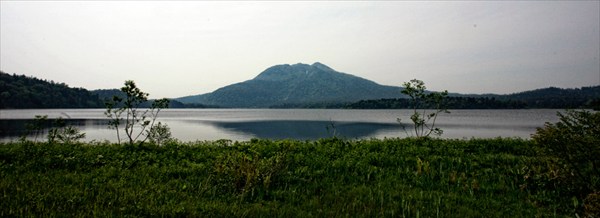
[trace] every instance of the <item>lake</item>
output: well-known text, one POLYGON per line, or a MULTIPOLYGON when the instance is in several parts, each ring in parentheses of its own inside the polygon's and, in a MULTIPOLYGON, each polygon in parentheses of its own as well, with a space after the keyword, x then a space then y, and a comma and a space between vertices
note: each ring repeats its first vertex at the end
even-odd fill
MULTIPOLYGON (((167 124, 171 129, 173 137, 185 141, 229 139, 234 140, 247 140, 254 138, 282 139, 287 138, 303 140, 309 140, 327 137, 336 136, 351 139, 397 137, 406 137, 407 133, 402 128, 396 120, 410 121, 411 110, 355 110, 333 109, 168 109, 161 111, 158 121, 167 124)), ((556 109, 540 109, 522 110, 453 110, 448 114, 440 114, 435 126, 444 129, 443 138, 471 138, 516 137, 527 138, 546 122, 557 122, 556 109)), ((105 109, 27 109, 25 110, 0 110, 0 141, 7 141, 16 140, 25 133, 25 124, 31 120, 35 115, 46 115, 50 118, 63 117, 70 124, 77 127, 87 135, 84 141, 99 140, 116 141, 116 131, 107 128, 107 120, 103 113, 105 109)), ((411 126, 407 125, 406 129, 410 135, 411 126)))

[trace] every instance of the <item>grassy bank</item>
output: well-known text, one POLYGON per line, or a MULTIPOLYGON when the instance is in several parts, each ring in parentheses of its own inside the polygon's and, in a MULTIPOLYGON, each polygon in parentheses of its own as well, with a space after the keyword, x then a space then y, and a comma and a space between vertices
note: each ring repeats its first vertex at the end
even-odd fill
POLYGON ((336 139, 323 139, 314 142, 257 140, 235 143, 224 140, 212 142, 178 143, 159 147, 150 145, 136 146, 105 144, 82 144, 12 143, 0 144, 0 216, 136 216, 281 217, 524 217, 564 215, 573 216, 581 206, 581 199, 560 197, 562 189, 544 184, 557 165, 553 158, 538 155, 530 140, 511 139, 435 140, 397 139, 352 141, 336 139))

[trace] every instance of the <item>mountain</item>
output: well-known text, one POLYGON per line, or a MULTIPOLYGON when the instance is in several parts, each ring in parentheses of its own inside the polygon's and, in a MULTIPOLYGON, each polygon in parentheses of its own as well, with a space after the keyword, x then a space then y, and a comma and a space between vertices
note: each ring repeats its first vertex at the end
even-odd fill
POLYGON ((352 102, 367 99, 394 98, 401 97, 400 88, 398 87, 380 85, 372 81, 344 73, 338 72, 323 64, 317 62, 311 65, 299 63, 292 65, 285 64, 270 67, 251 80, 226 86, 206 94, 177 98, 184 103, 197 103, 225 107, 256 108, 295 104, 306 104, 327 102, 331 103, 352 102))
POLYGON ((44 108, 101 108, 105 105, 99 100, 98 96, 93 94, 87 90, 82 88, 72 88, 63 83, 56 83, 52 81, 48 81, 22 75, 11 75, 0 71, 0 109, 44 108))

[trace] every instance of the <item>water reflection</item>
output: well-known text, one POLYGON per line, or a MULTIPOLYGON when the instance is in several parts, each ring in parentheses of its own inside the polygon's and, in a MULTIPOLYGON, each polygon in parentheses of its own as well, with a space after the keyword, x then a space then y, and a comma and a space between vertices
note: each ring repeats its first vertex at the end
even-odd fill
POLYGON ((361 122, 341 122, 319 121, 293 120, 263 120, 259 121, 237 122, 210 122, 210 124, 220 128, 248 135, 259 138, 280 139, 292 138, 293 139, 308 140, 334 136, 346 138, 365 138, 370 137, 381 131, 387 130, 400 131, 400 126, 396 124, 361 122))
MULTIPOLYGON (((27 127, 34 123, 34 120, 28 119, 0 119, 0 138, 7 137, 18 137, 23 136, 29 133, 31 129, 27 127)), ((108 122, 107 120, 97 119, 63 119, 66 125, 74 126, 80 129, 84 129, 87 127, 92 127, 107 126, 108 122)), ((41 123, 41 133, 47 133, 48 130, 53 127, 54 119, 48 119, 41 123)))
MULTIPOLYGON (((290 138, 302 140, 330 137, 334 135, 348 139, 365 138, 404 137, 411 134, 412 125, 406 125, 407 134, 396 121, 397 117, 405 121, 410 121, 411 110, 308 110, 234 109, 173 109, 162 112, 158 121, 165 123, 170 127, 173 137, 183 141, 228 139, 235 140, 248 140, 252 138, 260 138, 279 139, 290 138), (326 128, 333 123, 335 127, 326 128)), ((516 137, 529 138, 531 134, 535 132, 535 128, 543 126, 544 122, 556 122, 556 110, 456 110, 437 119, 436 126, 444 130, 443 138, 469 138, 516 137)), ((75 126, 87 135, 85 141, 97 140, 117 142, 116 131, 108 128, 107 121, 101 109, 72 109, 64 110, 54 109, 52 110, 0 110, 0 141, 7 141, 16 140, 27 132, 25 124, 29 122, 37 114, 47 115, 51 118, 66 117, 67 124, 75 126)), ((49 123, 46 128, 50 127, 49 123)))
MULTIPOLYGON (((180 120, 165 120, 164 122, 169 125, 175 137, 184 141, 207 140, 212 140, 224 138, 238 140, 247 140, 251 138, 286 139, 311 140, 327 137, 335 136, 349 139, 374 137, 381 132, 397 132, 401 130, 399 125, 395 124, 364 122, 342 122, 320 121, 292 120, 267 120, 235 122, 202 121, 180 120)), ((67 124, 74 126, 86 133, 86 141, 95 140, 102 140, 117 141, 114 138, 114 130, 109 130, 107 126, 108 121, 94 119, 90 120, 80 119, 74 119, 72 120, 65 120, 67 124)), ((0 138, 10 141, 15 139, 28 133, 27 125, 32 123, 34 120, 0 120, 0 138)), ((45 123, 41 133, 45 135, 52 126, 50 121, 45 123)))

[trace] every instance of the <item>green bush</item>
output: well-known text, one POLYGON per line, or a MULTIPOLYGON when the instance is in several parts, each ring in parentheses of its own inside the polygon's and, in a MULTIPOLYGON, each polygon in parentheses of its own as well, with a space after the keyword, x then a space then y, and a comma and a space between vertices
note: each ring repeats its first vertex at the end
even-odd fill
MULTIPOLYGON (((554 183, 561 183, 555 187, 559 188, 563 195, 561 198, 566 194, 581 200, 587 197, 586 196, 599 191, 600 185, 600 172, 598 168, 600 164, 600 112, 580 111, 574 111, 570 110, 564 113, 557 113, 561 120, 556 123, 546 123, 543 128, 538 128, 536 132, 532 137, 536 143, 543 155, 547 155, 558 159, 557 165, 563 169, 554 170, 554 179, 547 181, 554 183)), ((581 204, 578 209, 583 209, 581 204)))

